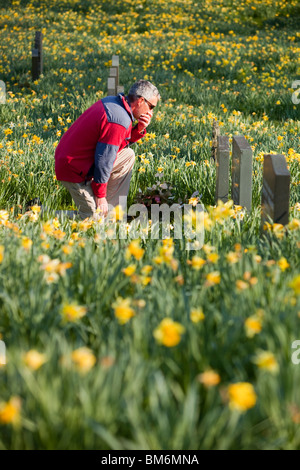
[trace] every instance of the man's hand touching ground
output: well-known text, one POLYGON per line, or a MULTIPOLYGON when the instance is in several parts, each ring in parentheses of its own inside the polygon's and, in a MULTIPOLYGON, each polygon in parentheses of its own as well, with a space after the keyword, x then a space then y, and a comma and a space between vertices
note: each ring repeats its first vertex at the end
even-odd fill
POLYGON ((107 201, 105 197, 101 198, 99 198, 95 196, 95 200, 97 209, 98 209, 99 213, 105 217, 108 213, 108 205, 107 201))

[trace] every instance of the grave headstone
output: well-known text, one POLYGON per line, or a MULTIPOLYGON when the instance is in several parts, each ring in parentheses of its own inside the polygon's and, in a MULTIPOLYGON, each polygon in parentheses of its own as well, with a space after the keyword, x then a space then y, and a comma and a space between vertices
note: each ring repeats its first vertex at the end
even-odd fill
POLYGON ((124 87, 119 85, 118 87, 117 85, 117 94, 122 93, 124 93, 124 87))
POLYGON ((213 161, 216 161, 217 145, 217 139, 220 134, 220 131, 218 122, 215 120, 213 121, 212 136, 212 144, 211 153, 211 157, 213 161))
POLYGON ((239 205, 245 207, 250 213, 252 202, 252 148, 244 136, 240 135, 241 136, 234 136, 232 144, 232 167, 231 171, 232 175, 232 180, 231 197, 235 205, 239 205))
POLYGON ((289 207, 290 185, 290 173, 287 167, 286 159, 282 154, 274 155, 266 154, 264 157, 263 178, 262 199, 261 222, 261 229, 263 229, 264 224, 269 221, 269 218, 273 219, 273 223, 278 223, 284 225, 288 224, 289 220, 289 207))
POLYGON ((109 77, 108 80, 108 93, 109 97, 111 95, 116 95, 116 84, 115 77, 109 77))
POLYGON ((220 136, 220 134, 217 138, 216 166, 216 180, 215 203, 219 200, 223 201, 224 203, 228 201, 229 189, 229 153, 230 155, 229 146, 229 136, 220 136))
POLYGON ((112 58, 112 67, 119 67, 119 56, 117 55, 113 55, 112 58))
POLYGON ((32 77, 33 81, 37 80, 43 72, 43 61, 42 40, 42 33, 40 32, 36 32, 35 36, 35 40, 34 47, 32 50, 32 77))
POLYGON ((113 54, 112 59, 112 64, 110 68, 108 82, 108 95, 116 95, 124 92, 124 87, 119 85, 119 56, 113 54))
POLYGON ((111 67, 110 70, 109 77, 114 77, 116 81, 116 84, 118 84, 118 68, 116 67, 111 67))
POLYGON ((1 80, 0 81, 0 104, 5 104, 6 102, 6 87, 5 83, 1 80))
POLYGON ((112 73, 115 73, 115 75, 111 75, 110 73, 110 76, 116 76, 116 86, 120 85, 119 84, 119 56, 113 55, 112 58, 112 62, 111 69, 110 69, 112 73))

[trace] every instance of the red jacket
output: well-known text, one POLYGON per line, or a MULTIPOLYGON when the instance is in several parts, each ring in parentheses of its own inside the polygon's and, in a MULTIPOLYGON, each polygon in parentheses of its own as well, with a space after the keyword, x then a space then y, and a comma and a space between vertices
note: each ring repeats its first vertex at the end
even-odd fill
POLYGON ((93 178, 92 187, 95 197, 106 197, 107 184, 118 152, 130 144, 136 142, 145 135, 146 131, 141 135, 138 131, 136 125, 133 129, 131 123, 135 120, 130 107, 123 94, 116 96, 110 96, 98 101, 85 111, 72 125, 62 137, 55 151, 55 169, 57 180, 73 182, 79 182, 93 178))

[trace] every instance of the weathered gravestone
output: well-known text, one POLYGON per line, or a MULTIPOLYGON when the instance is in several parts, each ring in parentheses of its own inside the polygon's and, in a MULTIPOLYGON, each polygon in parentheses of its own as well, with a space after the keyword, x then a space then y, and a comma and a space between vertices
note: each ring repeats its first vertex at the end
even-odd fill
POLYGON ((224 203, 228 201, 229 187, 229 136, 218 136, 217 139, 216 164, 216 180, 215 203, 219 200, 223 201, 224 203))
POLYGON ((216 161, 217 148, 217 139, 220 134, 220 130, 218 122, 215 120, 213 121, 212 134, 212 142, 211 155, 211 159, 214 161, 216 161))
POLYGON ((108 95, 116 95, 124 92, 124 87, 119 85, 119 56, 113 54, 112 59, 112 65, 110 68, 109 76, 108 81, 108 95))
POLYGON ((115 78, 115 82, 116 86, 118 85, 118 81, 119 79, 118 74, 119 76, 119 71, 117 67, 111 67, 110 70, 109 77, 111 78, 115 78))
POLYGON ((264 157, 263 180, 262 197, 261 225, 261 229, 263 229, 264 224, 269 221, 270 217, 273 221, 273 223, 278 223, 284 225, 288 224, 289 220, 289 206, 290 184, 290 173, 287 167, 286 158, 282 155, 274 155, 266 154, 264 157))
POLYGON ((124 87, 119 84, 119 56, 115 55, 113 55, 112 58, 112 68, 116 68, 117 73, 116 84, 116 94, 123 93, 124 91, 124 87))
POLYGON ((0 81, 0 104, 5 104, 6 102, 6 87, 5 83, 1 80, 0 81))
POLYGON ((115 55, 113 55, 112 58, 112 65, 110 71, 110 76, 115 76, 116 78, 116 94, 117 92, 117 88, 119 85, 119 56, 115 55))
POLYGON ((42 41, 42 33, 40 32, 36 32, 35 37, 35 42, 34 47, 32 50, 32 80, 34 81, 38 79, 43 72, 43 62, 42 41))
POLYGON ((124 87, 120 85, 118 85, 117 88, 117 94, 122 93, 124 93, 124 87))
POLYGON ((108 95, 116 95, 116 84, 115 77, 109 77, 108 80, 108 95))
POLYGON ((242 136, 234 136, 232 144, 232 190, 231 197, 235 205, 239 205, 245 207, 250 213, 252 202, 252 149, 245 137, 241 135, 242 136))

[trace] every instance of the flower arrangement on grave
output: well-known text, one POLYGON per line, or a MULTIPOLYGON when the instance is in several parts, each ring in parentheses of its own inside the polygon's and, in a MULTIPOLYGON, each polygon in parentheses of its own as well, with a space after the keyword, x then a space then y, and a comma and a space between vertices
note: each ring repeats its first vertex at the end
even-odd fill
POLYGON ((169 182, 157 182, 150 187, 147 187, 145 191, 139 190, 135 198, 135 203, 143 204, 148 208, 150 208, 152 204, 164 204, 173 205, 175 196, 172 192, 173 188, 169 182))

